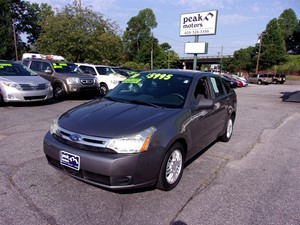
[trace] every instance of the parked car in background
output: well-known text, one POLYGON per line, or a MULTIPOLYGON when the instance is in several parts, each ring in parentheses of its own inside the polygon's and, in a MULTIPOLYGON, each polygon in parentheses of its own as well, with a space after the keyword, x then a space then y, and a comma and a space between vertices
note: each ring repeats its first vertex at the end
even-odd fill
POLYGON ((22 61, 24 64, 44 78, 50 81, 52 85, 54 98, 59 100, 63 100, 67 95, 81 94, 100 95, 99 86, 95 77, 91 75, 85 74, 78 70, 76 65, 65 61, 61 61, 42 59, 29 58, 22 61))
POLYGON ((220 75, 221 78, 232 88, 237 88, 238 87, 238 83, 234 80, 227 77, 228 76, 220 75))
POLYGON ((26 66, 14 61, 8 61, 0 60, 0 105, 5 103, 12 102, 25 102, 44 101, 49 99, 53 97, 53 92, 52 87, 50 82, 39 76, 33 71, 29 70, 26 66))
POLYGON ((266 74, 250 74, 249 79, 248 77, 248 82, 251 83, 260 84, 258 85, 264 84, 269 85, 267 84, 272 84, 273 80, 272 76, 270 76, 266 74))
POLYGON ((233 127, 236 116, 237 97, 234 90, 225 83, 220 76, 210 73, 188 70, 179 70, 154 70, 142 72, 125 80, 101 99, 95 100, 69 110, 54 120, 50 130, 44 137, 44 150, 48 163, 57 169, 85 182, 109 189, 124 189, 153 186, 166 191, 173 189, 180 181, 185 164, 200 151, 216 140, 229 141, 232 135, 233 127))
POLYGON ((83 63, 76 63, 80 69, 81 70, 85 73, 94 75, 96 77, 100 87, 100 93, 104 96, 107 92, 115 87, 124 80, 126 79, 126 77, 122 75, 121 75, 115 71, 109 66, 102 65, 98 65, 83 63))
POLYGON ((274 78, 273 79, 273 83, 276 84, 284 84, 284 83, 286 80, 286 75, 284 74, 275 74, 274 78))
POLYGON ((239 76, 238 76, 234 74, 230 74, 231 77, 242 82, 243 86, 244 87, 248 86, 248 82, 246 78, 239 76))
POLYGON ((239 79, 237 79, 228 74, 222 74, 223 77, 225 77, 230 80, 236 83, 237 85, 237 87, 243 87, 244 86, 243 81, 242 81, 239 79))

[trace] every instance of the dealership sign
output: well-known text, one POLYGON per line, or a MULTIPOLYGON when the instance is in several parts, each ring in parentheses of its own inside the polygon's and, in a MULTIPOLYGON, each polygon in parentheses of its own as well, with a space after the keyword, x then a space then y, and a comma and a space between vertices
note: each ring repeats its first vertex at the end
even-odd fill
POLYGON ((185 43, 185 54, 207 54, 208 44, 209 43, 204 42, 200 43, 202 42, 194 42, 192 43, 185 43))
POLYGON ((205 35, 214 35, 216 34, 217 14, 217 10, 211 10, 213 11, 208 11, 196 13, 182 14, 181 13, 180 30, 180 36, 195 36, 200 35, 198 36, 205 35))

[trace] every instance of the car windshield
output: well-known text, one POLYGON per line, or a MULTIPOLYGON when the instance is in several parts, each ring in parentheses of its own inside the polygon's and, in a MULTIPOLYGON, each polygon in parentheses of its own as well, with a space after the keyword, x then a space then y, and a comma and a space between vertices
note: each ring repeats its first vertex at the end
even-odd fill
POLYGON ((37 76, 37 74, 33 71, 29 69, 25 66, 21 64, 17 63, 14 63, 0 62, 0 76, 37 76))
POLYGON ((164 74, 148 72, 144 72, 133 76, 125 80, 106 95, 109 100, 125 102, 130 102, 130 103, 147 105, 155 107, 182 108, 186 98, 192 78, 191 77, 175 74, 164 74))
POLYGON ((60 63, 52 63, 52 65, 54 69, 57 73, 81 73, 81 71, 77 69, 79 67, 76 64, 63 62, 58 62, 60 63))
POLYGON ((112 68, 108 67, 96 67, 97 72, 102 75, 116 74, 114 73, 116 73, 112 68))

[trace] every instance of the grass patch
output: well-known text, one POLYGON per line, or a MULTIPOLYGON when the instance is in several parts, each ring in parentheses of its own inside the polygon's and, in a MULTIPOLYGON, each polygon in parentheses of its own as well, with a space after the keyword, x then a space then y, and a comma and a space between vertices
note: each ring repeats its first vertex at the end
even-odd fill
POLYGON ((300 81, 300 76, 294 75, 287 75, 286 78, 288 80, 296 81, 300 81))

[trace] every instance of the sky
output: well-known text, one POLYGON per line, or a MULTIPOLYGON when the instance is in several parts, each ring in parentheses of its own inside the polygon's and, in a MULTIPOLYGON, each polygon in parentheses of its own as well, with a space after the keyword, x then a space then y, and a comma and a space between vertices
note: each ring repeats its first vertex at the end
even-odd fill
MULTIPOLYGON (((198 13, 216 10, 218 14, 216 25, 216 31, 215 35, 209 35, 199 36, 199 42, 208 42, 208 53, 202 56, 232 55, 237 50, 251 46, 255 46, 257 42, 259 34, 265 30, 268 23, 274 18, 278 18, 283 11, 290 8, 294 10, 299 21, 300 19, 300 0, 81 0, 81 5, 90 8, 95 12, 102 14, 104 18, 114 21, 119 25, 121 31, 125 31, 128 22, 132 17, 137 16, 140 11, 149 7, 154 12, 158 26, 153 30, 154 36, 158 39, 160 44, 167 42, 178 55, 182 57, 192 57, 193 55, 189 54, 185 54, 185 43, 195 41, 195 36, 180 36, 180 19, 182 14, 198 13)), ((72 4, 73 0, 28 0, 32 3, 46 3, 52 6, 53 9, 61 10, 66 4, 72 4)))

